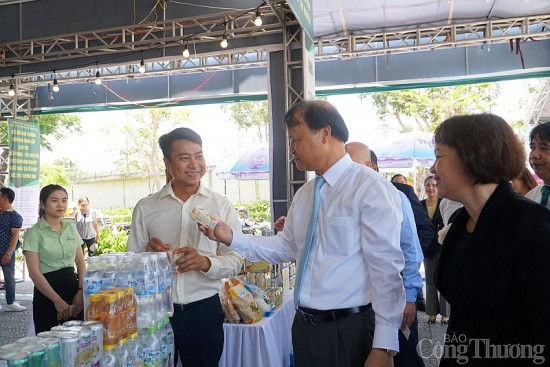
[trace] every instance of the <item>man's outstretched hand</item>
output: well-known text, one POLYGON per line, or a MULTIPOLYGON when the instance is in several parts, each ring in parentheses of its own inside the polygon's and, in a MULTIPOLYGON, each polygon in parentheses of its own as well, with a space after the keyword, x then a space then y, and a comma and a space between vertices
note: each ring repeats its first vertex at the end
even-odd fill
POLYGON ((224 222, 220 220, 217 224, 215 228, 208 227, 198 223, 199 230, 210 239, 216 241, 223 243, 228 246, 230 245, 233 239, 233 232, 230 226, 224 222))

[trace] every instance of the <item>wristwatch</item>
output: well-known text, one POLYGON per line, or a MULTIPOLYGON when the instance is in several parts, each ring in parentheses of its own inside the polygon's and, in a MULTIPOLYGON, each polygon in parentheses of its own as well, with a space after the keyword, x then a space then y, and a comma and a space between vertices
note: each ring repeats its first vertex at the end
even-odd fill
POLYGON ((387 355, 391 357, 395 357, 398 353, 399 352, 389 349, 384 349, 380 348, 380 350, 384 351, 387 355))

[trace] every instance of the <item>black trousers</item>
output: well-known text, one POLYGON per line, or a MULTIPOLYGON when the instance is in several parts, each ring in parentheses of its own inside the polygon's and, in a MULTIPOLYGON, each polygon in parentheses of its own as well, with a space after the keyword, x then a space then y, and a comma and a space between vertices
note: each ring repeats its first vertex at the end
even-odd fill
MULTIPOLYGON (((43 294, 34 286, 33 303, 33 319, 36 333, 44 331, 49 331, 52 327, 64 322, 57 319, 57 311, 53 302, 43 294)), ((78 280, 73 267, 70 267, 43 274, 50 285, 66 303, 71 304, 78 290, 78 280)), ((83 320, 83 311, 76 317, 68 320, 83 320)))
POLYGON ((292 327, 292 338, 295 366, 300 367, 363 367, 372 346, 374 331, 374 312, 370 309, 360 313, 351 315, 343 319, 314 325, 304 321, 300 314, 296 313, 292 327))
POLYGON ((86 245, 88 249, 88 257, 95 256, 95 251, 93 251, 89 248, 96 242, 96 237, 89 239, 83 239, 82 249, 84 254, 86 253, 86 245))
POLYGON ((419 340, 418 335, 418 318, 416 317, 414 321, 410 327, 410 333, 408 341, 400 330, 399 333, 399 346, 400 350, 398 354, 394 358, 394 367, 425 367, 424 361, 417 350, 419 340))
POLYGON ((171 324, 174 332, 175 344, 175 362, 176 364, 179 356, 183 367, 217 367, 223 351, 224 339, 223 325, 224 317, 218 293, 213 296, 182 307, 175 307, 174 315, 170 319, 171 324))

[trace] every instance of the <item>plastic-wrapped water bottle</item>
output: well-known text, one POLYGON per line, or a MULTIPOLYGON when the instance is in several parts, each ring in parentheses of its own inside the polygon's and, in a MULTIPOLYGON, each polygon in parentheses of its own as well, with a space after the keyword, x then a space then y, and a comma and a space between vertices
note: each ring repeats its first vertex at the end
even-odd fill
POLYGON ((117 353, 116 349, 114 345, 104 345, 104 350, 103 357, 101 361, 101 366, 104 367, 117 367, 119 366, 118 362, 117 353))
POLYGON ((169 355, 167 343, 167 338, 166 331, 164 328, 164 320, 161 320, 157 325, 157 330, 156 332, 160 342, 161 350, 161 366, 166 367, 168 363, 169 357, 169 355))
POLYGON ((84 294, 84 310, 87 310, 89 303, 89 296, 92 294, 99 293, 102 289, 102 281, 103 271, 98 257, 88 257, 88 264, 84 276, 83 288, 84 294))
POLYGON ((163 320, 165 313, 163 301, 163 290, 164 278, 162 273, 158 266, 158 253, 144 253, 143 255, 149 259, 149 264, 150 266, 152 279, 154 283, 152 292, 148 292, 152 295, 153 308, 152 306, 153 314, 153 322, 156 324, 163 320))
POLYGON ((160 252, 159 255, 159 260, 158 264, 163 274, 163 303, 165 312, 168 317, 172 317, 174 312, 172 296, 172 270, 168 256, 167 252, 160 252))
POLYGON ((119 267, 119 271, 117 275, 117 282, 116 287, 123 288, 130 287, 134 289, 134 293, 136 290, 136 279, 135 275, 136 267, 134 263, 134 255, 127 255, 123 257, 122 265, 119 267))
POLYGON ((116 261, 116 257, 112 256, 106 256, 105 259, 106 264, 103 270, 102 279, 102 290, 108 290, 116 286, 116 278, 117 274, 116 261))
POLYGON ((127 339, 123 339, 119 341, 118 350, 118 354, 119 366, 124 367, 131 366, 131 364, 129 364, 130 356, 129 349, 128 351, 127 339))
POLYGON ((135 273, 136 277, 136 283, 137 317, 138 330, 144 329, 153 326, 153 321, 154 319, 152 313, 152 297, 149 293, 148 289, 152 289, 149 261, 148 257, 140 255, 136 264, 137 269, 135 273))
POLYGON ((128 341, 127 346, 129 354, 129 358, 125 367, 143 367, 143 351, 138 338, 138 333, 130 335, 128 341))
POLYGON ((174 354, 175 354, 174 335, 173 330, 168 317, 163 320, 163 325, 165 337, 165 344, 168 356, 166 367, 175 367, 174 354))
POLYGON ((144 367, 161 367, 161 348, 160 341, 156 333, 156 326, 152 326, 140 332, 140 343, 143 349, 144 363, 144 367))

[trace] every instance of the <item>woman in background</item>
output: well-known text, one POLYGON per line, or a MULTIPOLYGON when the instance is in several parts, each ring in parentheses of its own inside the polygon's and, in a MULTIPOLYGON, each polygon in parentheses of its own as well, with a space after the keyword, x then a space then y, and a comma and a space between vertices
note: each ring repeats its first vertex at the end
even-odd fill
POLYGON ((438 193, 434 176, 428 176, 424 182, 424 187, 427 197, 421 203, 427 211, 430 219, 434 227, 436 234, 428 248, 424 252, 424 261, 426 284, 426 313, 428 316, 428 323, 433 325, 436 321, 437 315, 441 313, 441 325, 447 325, 449 318, 449 305, 445 299, 437 290, 435 284, 435 271, 441 248, 438 242, 437 232, 442 229, 444 225, 442 216, 440 210, 440 204, 441 200, 438 196, 438 193))
POLYGON ((60 323, 70 319, 83 319, 83 299, 82 284, 86 267, 83 253, 81 249, 82 241, 75 227, 63 218, 67 207, 68 196, 66 190, 58 185, 47 185, 40 191, 40 220, 25 233, 23 249, 30 277, 34 284, 33 307, 33 318, 36 333, 49 330, 60 323), (75 264, 77 272, 75 275, 75 264))
POLYGON ((524 167, 522 173, 511 181, 513 190, 519 195, 525 196, 529 191, 537 186, 537 184, 533 176, 527 167, 524 167))
POLYGON ((525 153, 521 143, 510 126, 500 117, 490 114, 454 116, 444 121, 435 131, 435 150, 436 160, 430 171, 435 174, 439 196, 460 202, 464 205, 458 212, 444 239, 436 273, 436 285, 451 305, 452 309, 440 366, 520 366, 547 365, 549 360, 550 318, 548 307, 550 300, 548 269, 550 262, 550 211, 537 203, 517 195, 508 181, 520 175, 525 165, 525 153))

